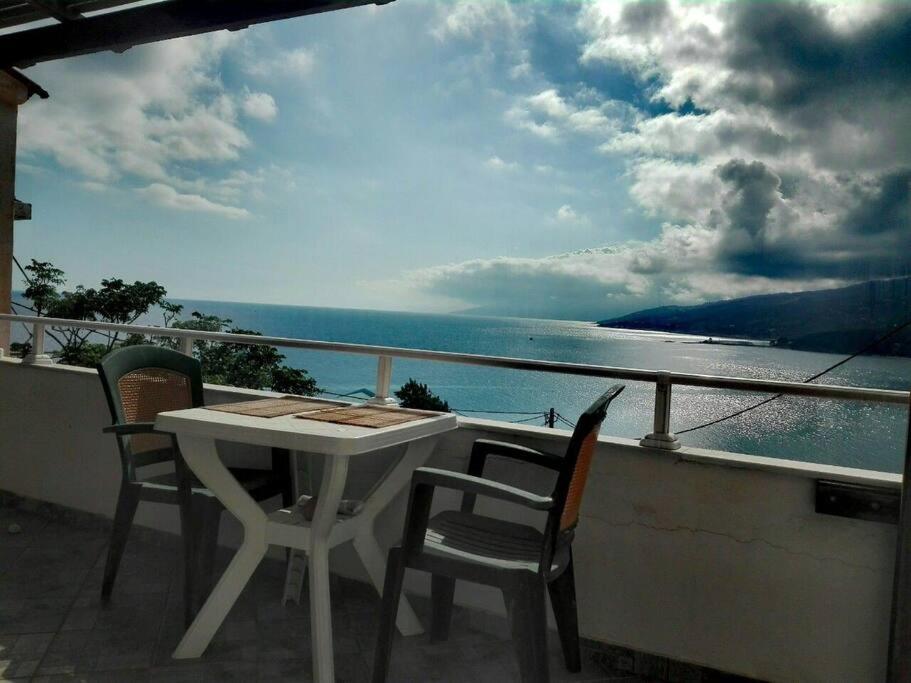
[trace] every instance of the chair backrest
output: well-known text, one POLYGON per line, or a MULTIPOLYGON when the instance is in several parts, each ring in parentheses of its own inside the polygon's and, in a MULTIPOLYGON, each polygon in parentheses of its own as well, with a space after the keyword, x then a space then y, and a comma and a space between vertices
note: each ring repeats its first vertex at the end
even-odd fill
POLYGON ((555 505, 549 517, 546 535, 548 543, 545 553, 548 563, 542 563, 542 568, 548 566, 553 552, 563 543, 570 542, 579 517, 579 512, 600 430, 610 404, 624 389, 624 385, 614 385, 591 404, 578 420, 564 457, 563 466, 558 476, 553 495, 555 505))
MULTIPOLYGON (((114 424, 153 421, 159 412, 203 406, 203 388, 200 362, 195 359, 171 349, 148 345, 138 345, 120 348, 107 355, 97 367, 114 424)), ((129 456, 169 448, 172 444, 171 437, 154 434, 137 434, 120 440, 122 448, 126 448, 129 456)))

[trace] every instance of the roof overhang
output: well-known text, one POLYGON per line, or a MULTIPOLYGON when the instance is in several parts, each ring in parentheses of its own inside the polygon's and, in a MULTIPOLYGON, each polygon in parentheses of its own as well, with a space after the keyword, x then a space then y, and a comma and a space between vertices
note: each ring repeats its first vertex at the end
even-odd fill
POLYGON ((0 29, 23 28, 0 35, 0 67, 27 67, 40 62, 110 50, 121 52, 137 45, 224 29, 239 30, 254 24, 372 4, 385 4, 392 0, 164 0, 149 4, 111 0, 0 0, 0 29), (55 21, 50 25, 27 27, 41 21, 55 21), (88 17, 87 12, 102 12, 88 17))

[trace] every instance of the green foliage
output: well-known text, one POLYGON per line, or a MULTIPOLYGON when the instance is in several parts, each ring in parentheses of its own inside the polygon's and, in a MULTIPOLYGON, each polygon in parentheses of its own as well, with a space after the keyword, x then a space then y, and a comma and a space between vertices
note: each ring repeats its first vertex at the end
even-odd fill
MULTIPOLYGON (((65 273, 50 263, 33 260, 26 270, 29 274, 29 285, 25 293, 37 315, 63 318, 132 324, 156 307, 162 310, 165 328, 258 335, 259 332, 231 327, 231 320, 194 312, 189 320, 181 320, 182 306, 165 300, 166 289, 155 281, 127 283, 118 278, 103 279, 99 288, 76 287, 73 291, 58 291, 65 282, 65 273)), ((304 371, 284 365, 285 356, 274 347, 196 340, 193 353, 201 362, 205 381, 218 384, 257 389, 271 389, 284 393, 311 395, 318 392, 317 382, 304 371)), ((46 332, 60 346, 56 354, 60 363, 93 367, 112 349, 119 346, 151 343, 172 348, 178 348, 177 340, 170 337, 100 332, 52 327, 46 332)))
MULTIPOLYGON (((86 288, 80 285, 71 291, 62 291, 58 289, 65 284, 65 272, 49 262, 32 261, 25 269, 28 276, 28 284, 24 293, 29 300, 36 315, 63 318, 131 324, 150 311, 152 307, 164 304, 165 288, 153 281, 128 283, 118 278, 103 279, 99 288, 86 288)), ((60 347, 58 355, 61 362, 73 365, 94 366, 101 357, 120 343, 120 333, 96 332, 53 326, 47 333, 60 347)), ((167 311, 181 308, 168 305, 167 311)))
POLYGON ((451 412, 448 403, 430 391, 427 385, 418 382, 412 378, 410 378, 400 389, 395 392, 395 396, 399 399, 402 407, 443 412, 451 412))
POLYGON ((93 343, 85 340, 75 346, 67 346, 62 349, 57 357, 58 362, 68 365, 75 365, 85 367, 95 367, 107 353, 113 349, 106 343, 93 343))
POLYGON ((10 356, 18 358, 24 358, 31 352, 32 346, 30 343, 12 342, 10 345, 10 356))
MULTIPOLYGON (((316 381, 305 372, 283 365, 285 357, 275 347, 232 343, 198 341, 194 342, 194 354, 201 362, 205 380, 211 383, 257 389, 271 389, 278 392, 306 395, 312 395, 318 392, 316 381)), ((262 335, 257 331, 231 327, 232 320, 193 311, 191 319, 174 323, 173 328, 214 332, 227 332, 237 334, 262 335)))
POLYGON ((36 314, 40 316, 48 311, 56 302, 59 297, 57 287, 63 285, 65 280, 63 271, 55 267, 49 262, 42 262, 32 259, 29 265, 24 268, 29 274, 29 282, 24 294, 31 302, 36 314))

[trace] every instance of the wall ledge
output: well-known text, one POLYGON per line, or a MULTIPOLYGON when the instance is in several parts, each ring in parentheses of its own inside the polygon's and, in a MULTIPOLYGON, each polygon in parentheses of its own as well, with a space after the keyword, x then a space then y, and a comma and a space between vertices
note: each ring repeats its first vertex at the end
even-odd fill
MULTIPOLYGON (((779 475, 812 479, 827 479, 896 489, 901 487, 902 479, 901 474, 790 460, 765 456, 760 456, 684 446, 675 451, 670 451, 640 446, 638 440, 601 434, 598 441, 614 453, 667 460, 679 463, 741 469, 757 470, 779 475)), ((566 447, 570 436, 568 431, 475 418, 459 417, 459 427, 507 436, 513 439, 532 440, 553 444, 553 449, 559 451, 566 447)))

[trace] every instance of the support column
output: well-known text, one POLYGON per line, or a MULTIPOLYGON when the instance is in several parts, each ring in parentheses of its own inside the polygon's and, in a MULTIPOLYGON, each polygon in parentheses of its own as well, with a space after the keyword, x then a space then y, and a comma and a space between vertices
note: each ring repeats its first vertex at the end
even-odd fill
MULTIPOLYGON (((12 313, 11 303, 13 266, 13 245, 15 190, 15 169, 18 107, 28 99, 29 93, 25 85, 0 70, 0 313, 12 313)), ((0 320, 0 354, 9 352, 11 337, 11 323, 0 320)))
POLYGON ((670 431, 672 384, 670 374, 663 372, 658 374, 656 385, 653 432, 649 434, 639 441, 641 446, 669 450, 679 449, 681 445, 675 434, 670 431))

